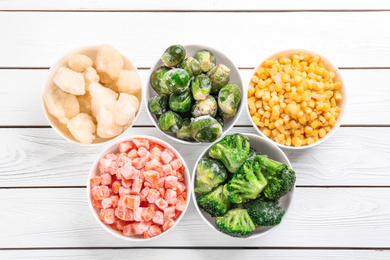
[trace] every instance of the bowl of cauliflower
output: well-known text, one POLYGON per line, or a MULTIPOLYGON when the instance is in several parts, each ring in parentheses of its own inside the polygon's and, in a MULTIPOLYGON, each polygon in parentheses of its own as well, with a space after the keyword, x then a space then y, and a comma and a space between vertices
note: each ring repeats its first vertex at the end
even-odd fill
POLYGON ((54 130, 66 139, 75 143, 86 145, 104 143, 117 137, 129 130, 139 115, 142 99, 142 84, 137 69, 126 57, 113 47, 107 44, 86 47, 70 52, 59 60, 55 65, 51 67, 43 89, 42 98, 43 109, 47 119, 54 130))

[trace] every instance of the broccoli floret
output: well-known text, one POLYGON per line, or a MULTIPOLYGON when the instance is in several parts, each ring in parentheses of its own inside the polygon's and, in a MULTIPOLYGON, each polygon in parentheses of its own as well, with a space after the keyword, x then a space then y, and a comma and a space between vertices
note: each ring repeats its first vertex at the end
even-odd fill
POLYGON ((262 174, 260 164, 254 161, 250 161, 248 160, 240 167, 234 175, 232 179, 228 182, 227 189, 230 201, 234 203, 242 203, 247 201, 251 199, 256 199, 267 184, 267 181, 262 174))
POLYGON ((267 199, 263 196, 261 196, 255 200, 250 201, 242 204, 242 208, 246 209, 249 215, 253 222, 257 226, 274 226, 280 223, 285 212, 280 202, 267 199))
POLYGON ((197 202, 198 206, 205 210, 207 212, 213 217, 222 216, 230 209, 231 204, 227 196, 226 191, 224 192, 226 188, 226 183, 225 185, 221 185, 219 186, 211 192, 201 196, 197 198, 197 202))
POLYGON ((249 138, 241 134, 234 134, 232 135, 227 135, 217 143, 211 146, 209 150, 209 154, 212 158, 220 160, 230 172, 235 173, 237 170, 249 156, 250 144, 249 138))
POLYGON ((226 169, 223 164, 219 161, 205 156, 200 159, 197 165, 196 184, 194 188, 195 192, 200 193, 209 193, 212 189, 216 187, 221 183, 225 181, 227 177, 227 173, 226 169))
POLYGON ((264 155, 257 155, 254 160, 260 164, 262 172, 267 180, 268 183, 263 192, 266 197, 273 200, 277 200, 288 193, 294 185, 296 180, 295 172, 291 169, 289 169, 287 165, 273 160, 268 158, 264 155))
POLYGON ((234 209, 228 211, 224 216, 216 218, 216 224, 219 229, 223 232, 231 236, 236 237, 245 237, 251 235, 255 229, 255 226, 248 213, 247 210, 238 208, 234 209))
POLYGON ((252 148, 250 148, 249 153, 249 158, 248 156, 247 160, 254 160, 255 156, 257 155, 256 151, 252 148))

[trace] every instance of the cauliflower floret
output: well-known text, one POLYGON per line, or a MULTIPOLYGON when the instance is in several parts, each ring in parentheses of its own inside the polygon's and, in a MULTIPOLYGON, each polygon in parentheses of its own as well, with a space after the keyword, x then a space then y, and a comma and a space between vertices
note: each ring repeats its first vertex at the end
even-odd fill
POLYGON ((71 119, 68 123, 67 126, 70 132, 75 138, 77 140, 84 144, 90 144, 95 140, 95 136, 94 134, 96 130, 96 127, 90 115, 83 113, 81 113, 71 119))
POLYGON ((138 74, 135 70, 122 70, 120 73, 116 84, 119 90, 119 92, 123 92, 129 94, 135 94, 142 89, 142 83, 140 78, 138 74))
POLYGON ((92 67, 93 63, 92 59, 85 55, 81 54, 73 54, 68 60, 68 65, 70 68, 71 69, 77 72, 84 72, 88 67, 92 67))
POLYGON ((122 132, 122 126, 118 125, 115 121, 114 112, 114 110, 110 110, 106 108, 102 108, 99 112, 100 118, 99 116, 97 127, 97 135, 103 138, 110 138, 114 137, 118 135, 122 132))
POLYGON ((135 97, 136 103, 134 100, 133 95, 129 95, 125 93, 121 93, 118 100, 115 105, 114 111, 115 121, 118 125, 125 125, 129 123, 129 122, 133 122, 138 109, 139 103, 138 99, 135 97))
POLYGON ((91 105, 91 96, 87 91, 87 93, 81 96, 77 96, 77 98, 79 105, 80 109, 80 113, 84 113, 90 115, 92 114, 91 105))
POLYGON ((65 92, 76 95, 84 95, 85 93, 85 84, 83 74, 81 73, 76 72, 68 68, 64 67, 60 67, 56 74, 54 78, 54 83, 65 92))
POLYGON ((83 75, 84 75, 85 85, 85 90, 88 91, 89 91, 89 85, 94 82, 99 82, 100 78, 96 71, 93 67, 90 67, 86 68, 83 75))
POLYGON ((90 94, 92 98, 91 104, 92 114, 98 121, 99 119, 99 114, 101 109, 104 108, 109 109, 113 109, 115 104, 118 97, 118 93, 108 88, 104 87, 98 83, 95 82, 90 84, 89 89, 90 94))
POLYGON ((121 55, 116 49, 109 45, 105 44, 99 46, 96 61, 95 59, 96 69, 99 74, 101 82, 108 83, 117 79, 120 73, 123 68, 124 63, 121 55))
POLYGON ((63 91, 59 88, 53 84, 53 85, 48 88, 45 92, 43 96, 44 101, 47 107, 49 113, 56 117, 61 123, 66 125, 70 119, 80 113, 79 104, 77 100, 76 96, 67 93, 63 91))

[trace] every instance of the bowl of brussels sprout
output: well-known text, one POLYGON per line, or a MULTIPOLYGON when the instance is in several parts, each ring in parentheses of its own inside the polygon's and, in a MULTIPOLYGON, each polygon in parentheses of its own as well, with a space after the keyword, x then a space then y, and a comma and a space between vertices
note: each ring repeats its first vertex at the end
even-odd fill
POLYGON ((201 154, 193 171, 192 184, 192 195, 196 209, 203 220, 213 229, 231 237, 241 238, 257 238, 269 232, 278 226, 285 217, 291 205, 295 186, 296 176, 288 159, 281 149, 269 140, 254 134, 242 134, 238 133, 226 136, 219 141, 210 146, 201 154))
POLYGON ((244 105, 241 99, 244 94, 242 81, 238 70, 231 60, 219 51, 209 47, 200 45, 173 45, 168 47, 151 69, 150 80, 145 95, 148 113, 152 121, 161 132, 170 138, 181 143, 190 144, 213 142, 221 138, 223 134, 231 129, 239 117, 244 105))

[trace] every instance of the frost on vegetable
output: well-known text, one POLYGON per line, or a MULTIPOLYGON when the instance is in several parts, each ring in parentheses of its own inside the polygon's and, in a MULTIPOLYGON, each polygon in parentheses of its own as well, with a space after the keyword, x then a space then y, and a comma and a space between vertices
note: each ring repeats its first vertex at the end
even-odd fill
POLYGON ((206 99, 209 95, 211 90, 211 81, 209 77, 207 76, 202 74, 195 77, 191 83, 191 91, 193 96, 195 100, 202 100, 206 99))
POLYGON ((100 76, 101 82, 106 83, 110 83, 118 78, 120 73, 123 69, 124 63, 121 55, 116 49, 111 46, 107 44, 104 44, 98 47, 97 57, 95 61, 96 69, 100 76))
POLYGON ((162 66, 153 71, 153 72, 150 78, 150 82, 152 86, 152 87, 157 93, 162 94, 167 94, 167 95, 171 93, 167 87, 162 84, 163 77, 167 71, 168 72, 170 69, 170 68, 163 66, 162 66))
POLYGON ((206 73, 207 72, 211 70, 216 64, 216 60, 215 57, 210 51, 206 50, 198 50, 194 56, 194 57, 200 64, 201 71, 206 73))
POLYGON ((167 111, 160 116, 158 123, 160 129, 165 132, 170 133, 175 133, 182 127, 183 121, 181 117, 176 113, 172 111, 167 111))
POLYGON ((166 89, 168 89, 171 93, 178 94, 189 90, 190 78, 188 72, 183 69, 177 68, 170 70, 164 74, 162 81, 162 86, 166 89))
POLYGON ((197 117, 208 115, 209 115, 214 118, 217 113, 218 106, 216 101, 213 96, 209 95, 205 100, 197 100, 191 109, 192 116, 196 118, 197 117))
POLYGON ((209 157, 204 156, 199 160, 197 164, 196 183, 194 188, 195 192, 200 193, 209 193, 212 189, 216 187, 221 183, 225 181, 228 175, 226 169, 223 164, 219 161, 209 157))
POLYGON ((179 45, 173 45, 169 47, 165 50, 165 51, 161 58, 161 59, 166 66, 169 67, 174 67, 179 64, 183 61, 186 55, 186 52, 183 46, 179 45))
POLYGON ((191 94, 190 91, 186 91, 179 94, 171 94, 169 98, 169 108, 174 111, 177 112, 182 113, 186 112, 190 109, 193 102, 193 99, 191 94))
POLYGON ((230 69, 226 66, 222 64, 221 64, 214 66, 207 74, 207 76, 211 79, 212 85, 211 93, 218 93, 219 90, 225 85, 229 82, 230 74, 230 69))
POLYGON ((81 113, 71 119, 67 124, 67 127, 72 135, 76 138, 75 139, 84 144, 91 144, 95 139, 95 135, 96 127, 90 115, 83 113, 81 113))
POLYGON ((194 139, 199 142, 212 142, 219 138, 222 134, 222 127, 218 122, 217 120, 212 117, 207 115, 208 116, 201 116, 194 119, 193 120, 190 127, 191 134, 194 139))
POLYGON ((190 130, 190 125, 191 123, 189 119, 183 119, 183 123, 181 128, 176 132, 176 137, 182 140, 189 141, 194 141, 194 140, 191 135, 190 130))
POLYGON ((85 93, 85 83, 84 78, 82 73, 79 73, 65 67, 60 67, 57 72, 54 78, 54 82, 59 88, 68 93, 75 95, 84 95, 85 93))
POLYGON ((199 75, 201 73, 200 66, 199 62, 194 58, 192 57, 188 57, 183 60, 183 62, 181 62, 180 67, 181 68, 187 71, 190 76, 191 77, 199 75))
POLYGON ((167 95, 163 94, 159 94, 159 95, 154 96, 149 100, 148 105, 149 111, 157 116, 159 116, 168 111, 168 101, 169 99, 167 95))
POLYGON ((237 85, 233 84, 225 84, 227 85, 223 86, 219 92, 218 97, 218 104, 221 115, 226 119, 230 118, 236 115, 241 99, 241 92, 237 85))

